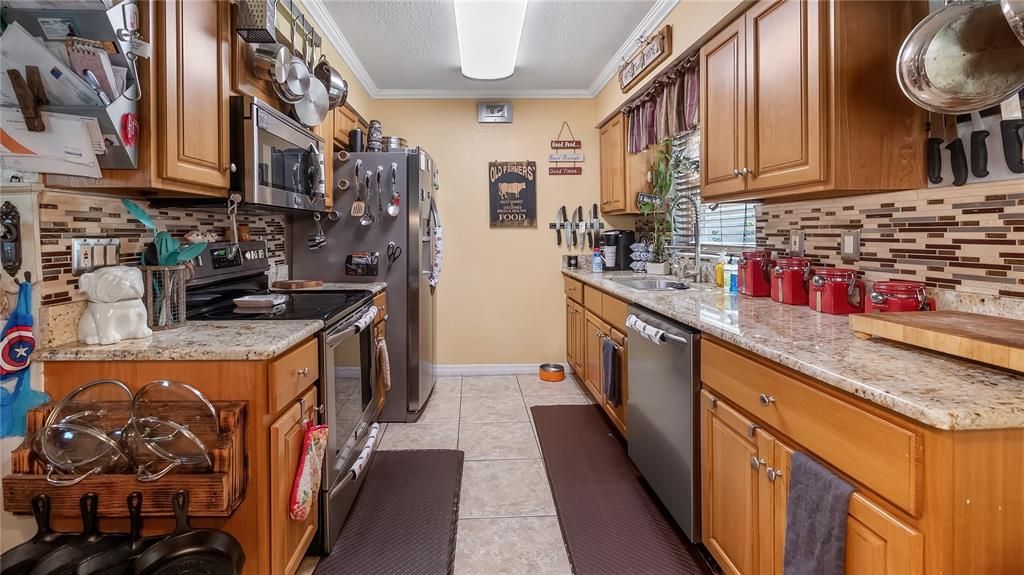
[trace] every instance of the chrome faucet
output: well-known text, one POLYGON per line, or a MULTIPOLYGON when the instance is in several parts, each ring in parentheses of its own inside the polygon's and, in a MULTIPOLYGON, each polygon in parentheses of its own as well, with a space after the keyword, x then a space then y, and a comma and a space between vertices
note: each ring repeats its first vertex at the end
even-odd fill
MULTIPOLYGON (((701 251, 702 245, 701 240, 699 220, 699 204, 695 199, 688 195, 680 195, 678 199, 683 199, 690 202, 692 209, 691 213, 693 222, 694 248, 694 262, 692 270, 688 269, 683 260, 683 256, 677 249, 669 259, 671 269, 674 274, 684 280, 689 279, 694 283, 700 283, 702 278, 701 267, 701 251)), ((679 248, 683 246, 668 246, 671 248, 679 248)))

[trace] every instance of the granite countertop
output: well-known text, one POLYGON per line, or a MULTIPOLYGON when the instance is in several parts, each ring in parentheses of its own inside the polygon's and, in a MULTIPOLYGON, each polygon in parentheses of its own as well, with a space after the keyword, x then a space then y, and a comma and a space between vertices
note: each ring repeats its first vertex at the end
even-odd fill
POLYGON ((609 278, 633 276, 631 272, 608 272, 597 274, 588 271, 562 269, 563 273, 620 298, 659 313, 907 417, 933 427, 946 430, 1024 428, 1024 376, 891 342, 855 338, 846 317, 817 313, 807 307, 778 304, 768 298, 753 298, 731 294, 713 286, 695 285, 689 290, 674 292, 639 291, 614 282, 609 278))
POLYGON ((227 321, 190 321, 180 328, 158 331, 148 338, 127 340, 111 345, 90 345, 75 343, 38 351, 33 356, 33 361, 152 361, 175 360, 193 361, 202 360, 267 360, 275 357, 315 334, 325 326, 321 320, 290 320, 272 321, 250 320, 227 321))

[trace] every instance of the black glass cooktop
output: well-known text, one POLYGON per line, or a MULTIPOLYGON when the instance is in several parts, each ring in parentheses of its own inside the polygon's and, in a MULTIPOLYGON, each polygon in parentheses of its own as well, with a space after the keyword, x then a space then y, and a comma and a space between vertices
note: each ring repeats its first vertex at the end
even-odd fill
MULTIPOLYGON (((187 315, 189 320, 302 320, 319 319, 327 323, 346 315, 371 299, 371 292, 367 290, 346 290, 329 292, 319 291, 314 293, 302 292, 282 293, 288 297, 286 302, 273 308, 250 309, 236 307, 233 298, 252 294, 235 293, 230 297, 213 298, 213 301, 188 301, 189 310, 187 315)), ((189 297, 194 300, 200 299, 189 297)))

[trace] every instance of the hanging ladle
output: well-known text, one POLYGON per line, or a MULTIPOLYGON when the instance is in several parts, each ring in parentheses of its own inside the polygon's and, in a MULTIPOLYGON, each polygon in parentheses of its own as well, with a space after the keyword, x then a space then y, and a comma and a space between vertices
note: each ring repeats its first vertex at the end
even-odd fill
MULTIPOLYGON (((375 219, 370 210, 366 209, 364 202, 358 201, 362 204, 361 208, 363 212, 359 220, 360 225, 365 226, 369 226, 374 223, 375 219)), ((369 193, 371 182, 371 175, 369 170, 366 169, 364 181, 364 188, 366 192, 366 200, 369 200, 369 193)), ((353 210, 355 210, 355 205, 353 205, 353 210)))
POLYGON ((391 199, 387 207, 387 214, 392 217, 397 217, 400 212, 400 196, 397 190, 397 163, 391 163, 391 199))

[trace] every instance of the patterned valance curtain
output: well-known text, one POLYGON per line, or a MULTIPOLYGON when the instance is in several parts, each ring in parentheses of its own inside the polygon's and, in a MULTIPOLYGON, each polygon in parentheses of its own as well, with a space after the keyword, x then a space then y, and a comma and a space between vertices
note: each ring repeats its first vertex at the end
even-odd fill
POLYGON ((699 96, 699 66, 696 58, 690 58, 678 65, 667 74, 657 79, 645 93, 625 106, 622 110, 627 120, 627 151, 632 154, 639 153, 663 140, 694 129, 698 126, 699 96))

